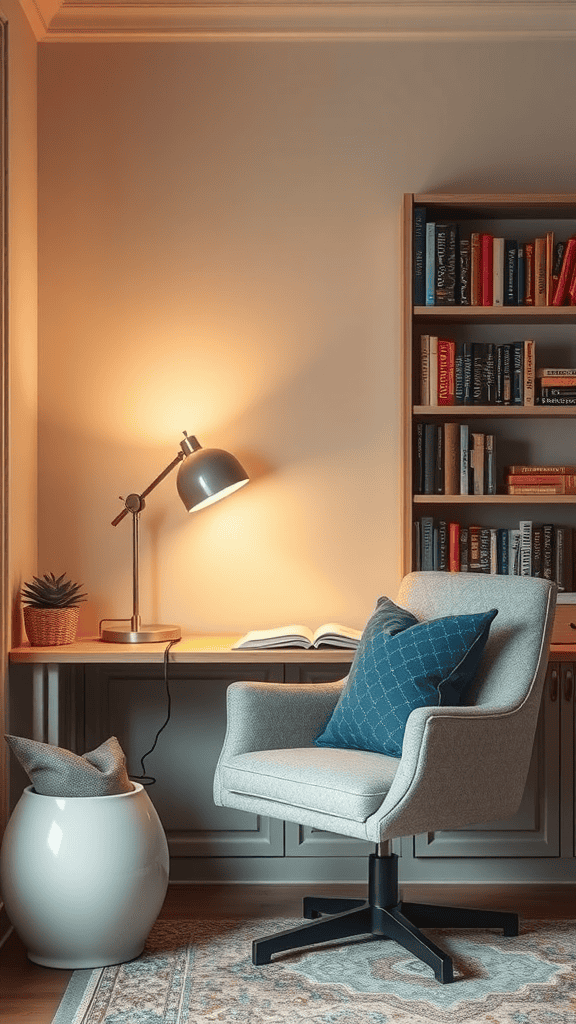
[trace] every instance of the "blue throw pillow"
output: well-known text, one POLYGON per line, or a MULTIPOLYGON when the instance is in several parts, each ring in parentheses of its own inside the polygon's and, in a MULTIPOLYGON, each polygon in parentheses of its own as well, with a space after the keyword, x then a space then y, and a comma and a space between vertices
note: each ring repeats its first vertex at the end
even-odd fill
POLYGON ((347 684, 324 730, 314 741, 317 746, 340 747, 374 751, 397 757, 401 757, 404 732, 409 713, 418 706, 461 705, 476 673, 497 609, 475 614, 455 615, 409 625, 392 634, 378 623, 378 606, 362 635, 351 669, 347 684))

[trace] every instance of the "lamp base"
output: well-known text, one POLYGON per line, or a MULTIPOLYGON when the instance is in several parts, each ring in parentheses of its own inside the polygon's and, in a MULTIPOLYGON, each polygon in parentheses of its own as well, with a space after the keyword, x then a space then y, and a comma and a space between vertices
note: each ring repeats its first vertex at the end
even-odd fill
MULTIPOLYGON (((101 630, 100 640, 104 642, 121 643, 140 643, 163 642, 181 639, 182 634, 180 626, 174 625, 142 624, 138 630, 105 627, 101 630)), ((125 620, 128 627, 131 625, 130 620, 125 620)))

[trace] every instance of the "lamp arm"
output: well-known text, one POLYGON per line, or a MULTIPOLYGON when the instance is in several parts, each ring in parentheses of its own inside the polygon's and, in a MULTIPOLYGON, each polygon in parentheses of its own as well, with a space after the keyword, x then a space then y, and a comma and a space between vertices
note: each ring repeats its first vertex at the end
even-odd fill
MULTIPOLYGON (((143 506, 143 500, 186 456, 183 450, 177 454, 173 461, 165 468, 141 494, 137 496, 140 500, 140 506, 138 512, 143 506)), ((126 515, 130 512, 134 513, 135 509, 127 507, 125 507, 115 518, 112 522, 113 527, 118 525, 126 515)))

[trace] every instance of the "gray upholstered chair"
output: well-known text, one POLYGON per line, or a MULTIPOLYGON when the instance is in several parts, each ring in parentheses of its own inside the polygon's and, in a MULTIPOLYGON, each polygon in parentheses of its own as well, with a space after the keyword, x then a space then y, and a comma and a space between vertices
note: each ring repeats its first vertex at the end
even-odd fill
POLYGON ((306 897, 302 914, 310 920, 295 929, 262 938, 253 944, 253 963, 268 963, 273 953, 363 934, 395 940, 430 966, 440 982, 452 981, 452 959, 421 932, 420 927, 470 927, 503 928, 505 935, 518 935, 518 916, 494 911, 457 909, 398 902, 397 856, 389 852, 389 840, 428 831, 459 828, 489 820, 503 820, 515 813, 520 805, 528 772, 546 668, 556 596, 554 583, 525 577, 422 572, 409 574, 403 581, 396 602, 413 613, 419 621, 498 608, 467 706, 418 707, 408 715, 400 758, 365 750, 318 747, 313 744, 333 710, 346 682, 295 685, 236 681, 228 690, 228 729, 215 776, 215 803, 376 842, 376 852, 370 856, 368 898, 350 899, 306 897))

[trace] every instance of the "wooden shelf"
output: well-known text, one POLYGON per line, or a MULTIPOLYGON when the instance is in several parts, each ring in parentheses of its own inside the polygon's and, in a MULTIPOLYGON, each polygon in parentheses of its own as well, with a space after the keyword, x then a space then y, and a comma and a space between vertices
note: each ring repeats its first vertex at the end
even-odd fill
POLYGON ((564 306, 560 307, 550 306, 414 306, 413 317, 415 322, 430 321, 446 323, 510 323, 514 324, 561 323, 576 323, 576 306, 564 306))
POLYGON ((418 417, 439 417, 443 419, 465 419, 470 417, 539 418, 572 417, 576 416, 576 406, 512 406, 490 405, 428 406, 415 405, 413 409, 413 414, 418 417))
POLYGON ((533 504, 545 505, 568 504, 576 504, 576 495, 511 495, 505 494, 487 495, 453 495, 440 494, 436 495, 413 495, 414 504, 449 504, 477 505, 502 504, 522 505, 533 504))

